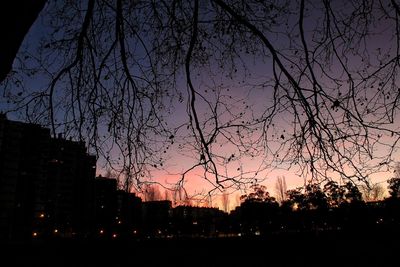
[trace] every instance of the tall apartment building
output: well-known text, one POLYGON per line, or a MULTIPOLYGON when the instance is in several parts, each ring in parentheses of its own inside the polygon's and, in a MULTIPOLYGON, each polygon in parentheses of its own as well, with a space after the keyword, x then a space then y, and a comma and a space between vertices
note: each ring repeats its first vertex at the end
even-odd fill
MULTIPOLYGON (((47 229, 47 235, 62 235, 68 237, 72 237, 76 236, 83 237, 89 230, 92 216, 93 206, 93 186, 96 169, 96 158, 88 154, 84 143, 67 140, 59 137, 50 139, 48 152, 47 179, 47 184, 45 189, 47 202, 43 211, 37 215, 47 222, 43 224, 43 228, 47 229)), ((36 225, 40 228, 40 224, 36 225)))
POLYGON ((46 182, 46 167, 47 163, 46 158, 48 145, 50 138, 49 130, 42 128, 38 125, 9 121, 4 114, 0 114, 0 239, 20 239, 31 235, 31 231, 33 223, 35 211, 41 208, 45 202, 44 189, 46 182))
POLYGON ((92 198, 93 181, 95 176, 95 157, 88 155, 84 143, 67 140, 60 138, 51 138, 49 130, 38 125, 12 121, 8 120, 4 114, 0 114, 0 240, 21 240, 36 237, 53 235, 72 236, 85 233, 88 227, 93 203, 92 198))
POLYGON ((112 230, 115 224, 116 219, 117 215, 117 180, 104 177, 96 177, 94 184, 94 220, 93 227, 94 225, 93 233, 96 237, 97 234, 100 237, 110 237, 112 234, 112 230))
POLYGON ((133 193, 129 193, 121 190, 117 190, 117 180, 115 179, 104 177, 97 177, 95 180, 94 192, 95 208, 94 220, 93 227, 94 225, 93 237, 102 238, 125 238, 131 236, 137 236, 140 232, 142 221, 141 207, 142 203, 141 199, 133 193))

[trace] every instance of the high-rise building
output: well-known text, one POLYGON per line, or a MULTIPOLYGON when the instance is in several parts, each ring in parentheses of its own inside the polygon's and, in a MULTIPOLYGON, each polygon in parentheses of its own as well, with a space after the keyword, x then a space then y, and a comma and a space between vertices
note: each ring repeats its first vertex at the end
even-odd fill
POLYGON ((111 237, 113 231, 113 227, 115 222, 118 218, 117 217, 117 180, 115 179, 100 176, 95 178, 94 185, 94 220, 93 224, 94 228, 92 231, 93 236, 102 238, 111 237))
POLYGON ((121 190, 117 190, 117 213, 116 229, 118 233, 120 233, 121 237, 128 237, 132 236, 135 237, 141 235, 142 225, 142 200, 133 193, 128 192, 121 190))
POLYGON ((31 237, 36 238, 54 236, 81 236, 87 233, 93 209, 93 184, 95 175, 96 159, 88 154, 84 143, 67 140, 60 138, 51 138, 49 130, 38 125, 13 121, 8 120, 4 114, 0 114, 0 240, 23 240, 31 237))
POLYGON ((71 237, 77 236, 82 237, 89 231, 93 208, 93 186, 96 168, 96 158, 88 154, 84 143, 64 139, 59 136, 58 138, 50 139, 49 148, 47 172, 47 181, 46 196, 47 201, 44 212, 45 218, 48 222, 45 226, 50 233, 71 237))
POLYGON ((0 114, 0 239, 4 240, 29 238, 32 234, 32 228, 36 214, 40 217, 40 211, 44 208, 46 200, 45 194, 47 165, 48 146, 50 139, 49 130, 34 124, 30 124, 12 121, 8 120, 4 114, 0 114))

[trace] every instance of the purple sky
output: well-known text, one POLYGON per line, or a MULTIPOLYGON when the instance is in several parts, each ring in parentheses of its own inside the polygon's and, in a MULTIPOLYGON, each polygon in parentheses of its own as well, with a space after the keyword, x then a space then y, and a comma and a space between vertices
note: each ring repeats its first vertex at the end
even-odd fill
MULTIPOLYGON (((219 59, 224 55, 216 49, 213 55, 207 58, 205 64, 193 64, 191 71, 194 87, 197 93, 197 100, 195 104, 204 133, 210 135, 215 126, 212 112, 217 111, 219 125, 241 124, 239 132, 232 126, 220 132, 210 147, 214 155, 218 171, 224 176, 248 181, 256 179, 267 185, 272 194, 277 176, 285 176, 289 188, 301 186, 308 177, 307 169, 302 169, 305 162, 296 163, 293 154, 285 154, 293 148, 293 143, 282 143, 300 130, 293 125, 294 117, 291 109, 297 108, 290 105, 286 97, 279 98, 281 107, 274 115, 266 134, 262 123, 254 123, 268 116, 269 108, 273 106, 274 87, 273 62, 271 55, 261 44, 258 37, 250 35, 235 61, 224 60, 222 64, 219 59), (244 140, 251 145, 233 145, 231 141, 237 144, 244 140), (249 51, 253 44, 262 49, 249 51)), ((305 38, 309 51, 314 50, 314 74, 327 96, 318 100, 325 101, 330 98, 343 97, 349 94, 350 86, 345 72, 340 64, 340 60, 345 61, 348 68, 352 72, 356 85, 358 103, 349 105, 354 109, 359 109, 368 124, 385 122, 385 127, 395 131, 399 130, 398 123, 386 124, 384 116, 380 117, 386 106, 377 90, 395 93, 398 86, 397 78, 381 79, 387 82, 381 85, 378 81, 379 75, 389 77, 387 70, 381 67, 396 56, 396 38, 393 34, 393 21, 376 12, 376 20, 369 25, 370 36, 357 46, 346 48, 347 44, 338 37, 335 41, 338 49, 345 57, 335 57, 332 50, 319 48, 319 42, 326 32, 320 31, 326 24, 326 17, 321 13, 322 3, 306 2, 306 15, 304 19, 305 38), (367 59, 360 51, 366 51, 367 59)), ((187 169, 185 185, 190 193, 204 193, 214 187, 213 173, 205 172, 202 166, 189 170, 199 162, 200 155, 195 140, 187 126, 189 122, 188 107, 189 96, 183 65, 178 69, 173 93, 174 97, 165 99, 167 108, 161 111, 165 117, 165 123, 174 133, 174 143, 167 146, 160 145, 159 153, 163 160, 163 166, 149 167, 151 180, 165 184, 176 182, 187 169)), ((20 56, 15 65, 19 72, 14 77, 14 81, 4 86, 5 95, 10 92, 9 98, 0 97, 0 106, 5 110, 11 110, 16 107, 6 101, 11 98, 20 99, 16 94, 23 91, 22 96, 46 90, 49 80, 54 76, 37 65, 39 55, 35 52, 43 37, 48 37, 49 28, 43 25, 47 22, 45 12, 32 28, 22 47, 20 56)), ((281 61, 303 87, 306 98, 312 95, 312 84, 309 71, 305 67, 304 49, 298 27, 299 14, 295 12, 288 17, 282 16, 276 18, 276 24, 263 33, 278 51, 281 61)), ((368 161, 364 158, 354 158, 355 163, 364 165, 364 169, 373 168, 389 150, 388 146, 394 142, 386 132, 384 136, 375 143, 372 150, 374 158, 368 161)), ((388 166, 381 166, 370 178, 377 183, 392 177, 392 173, 388 166)), ((350 14, 353 6, 347 1, 334 3, 333 9, 338 10, 343 17, 350 14)), ((62 86, 68 87, 68 83, 59 83, 57 89, 56 98, 61 102, 70 97, 62 86)), ((53 71, 63 64, 63 54, 52 54, 50 58, 54 60, 48 71, 53 71)), ((345 112, 340 110, 331 117, 323 115, 326 125, 345 116, 345 112)), ((339 149, 353 155, 351 150, 354 146, 349 143, 338 143, 339 149)), ((8 113, 11 119, 23 119, 25 110, 8 113)), ((199 18, 200 22, 209 20, 210 13, 205 12, 209 6, 204 6, 199 18)), ((229 190, 243 193, 245 188, 227 183, 229 190)), ((99 158, 98 173, 105 173, 104 158, 99 158)), ((110 148, 110 155, 118 165, 118 151, 110 148)), ((138 58, 143 57, 144 49, 139 47, 133 55, 138 58)), ((64 113, 62 107, 55 116, 62 121, 64 113)), ((398 160, 397 146, 390 158, 394 161, 398 160)), ((113 88, 112 78, 109 82, 103 81, 103 86, 113 88)), ((334 179, 339 179, 340 175, 328 170, 334 179)), ((281 85, 278 96, 284 95, 285 87, 281 85)), ((132 72, 139 73, 139 69, 132 64, 132 72)), ((104 137, 103 145, 111 147, 110 143, 104 137)), ((344 170, 355 173, 350 167, 344 166, 344 170)), ((394 118, 397 123, 397 108, 394 110, 394 118)), ((102 127, 105 133, 106 121, 102 127)), ((354 128, 354 135, 360 129, 354 128)), ((155 141, 154 148, 159 145, 155 141)))

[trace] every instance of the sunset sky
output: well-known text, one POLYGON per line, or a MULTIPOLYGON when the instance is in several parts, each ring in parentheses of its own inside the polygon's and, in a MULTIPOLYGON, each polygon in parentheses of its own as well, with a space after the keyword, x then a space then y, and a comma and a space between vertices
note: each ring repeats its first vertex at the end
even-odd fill
MULTIPOLYGON (((191 65, 191 77, 196 94, 195 106, 201 126, 208 139, 212 134, 216 123, 222 128, 210 145, 218 173, 224 177, 237 179, 238 183, 223 183, 235 199, 237 195, 245 193, 250 182, 265 184, 273 195, 277 176, 284 176, 289 189, 301 186, 310 178, 309 162, 314 160, 316 165, 326 169, 329 176, 339 181, 341 176, 321 163, 323 157, 298 159, 293 151, 299 146, 300 153, 305 152, 307 144, 316 149, 313 137, 306 137, 304 145, 291 139, 305 128, 293 123, 296 118, 292 111, 302 107, 291 104, 291 99, 297 100, 290 90, 285 88, 286 77, 281 79, 280 90, 275 96, 275 74, 273 69, 276 64, 257 36, 248 33, 238 48, 237 57, 231 62, 222 51, 224 36, 214 49, 206 37, 203 46, 213 52, 196 62, 191 65), (271 120, 266 119, 274 106, 274 97, 280 106, 275 110, 271 120), (261 122, 264 118, 269 123, 267 127, 261 122)), ((193 135, 190 119, 193 115, 189 105, 191 97, 183 64, 178 68, 173 81, 168 81, 167 91, 160 114, 164 116, 162 124, 169 129, 167 140, 153 133, 144 133, 155 152, 152 157, 161 159, 149 161, 145 179, 171 186, 185 175, 185 187, 190 195, 205 194, 216 187, 215 176, 209 169, 205 171, 198 144, 198 136, 193 135)), ((399 132, 398 108, 393 114, 394 123, 383 122, 386 100, 382 100, 376 89, 395 93, 399 85, 397 78, 380 83, 377 78, 373 81, 362 77, 380 77, 381 66, 390 63, 396 51, 393 21, 377 13, 378 19, 369 25, 371 32, 363 46, 347 50, 345 41, 337 45, 342 50, 347 66, 353 73, 358 103, 349 103, 347 107, 358 110, 367 123, 372 120, 375 125, 383 125, 389 129, 399 132), (359 50, 367 51, 371 58, 365 59, 359 50)), ((344 105, 350 86, 346 73, 340 63, 340 57, 333 56, 324 50, 319 50, 319 41, 325 35, 321 27, 326 24, 322 3, 313 5, 307 3, 303 25, 305 41, 309 50, 315 49, 314 75, 325 91, 320 97, 319 102, 328 102, 335 98, 342 99, 337 105, 344 105)), ((14 63, 19 71, 16 77, 21 83, 6 84, 4 92, 8 91, 12 99, 18 99, 17 92, 21 91, 23 95, 46 90, 54 74, 50 72, 63 64, 63 54, 48 54, 53 63, 47 70, 34 71, 41 55, 36 51, 51 31, 46 10, 33 26, 22 45, 19 60, 14 63)), ((280 15, 274 18, 274 22, 263 33, 278 51, 284 67, 288 69, 304 89, 306 97, 312 100, 313 85, 305 63, 304 49, 299 30, 299 13, 288 17, 280 15)), ((371 140, 371 150, 360 155, 353 151, 359 139, 353 138, 354 143, 337 141, 338 150, 348 154, 355 165, 362 166, 362 170, 371 170, 370 180, 386 187, 384 181, 392 177, 394 162, 399 160, 397 144, 389 133, 371 129, 369 133, 376 139, 371 140), (390 162, 386 165, 384 156, 391 152, 390 162), (374 155, 368 160, 367 153, 374 155), (392 151, 390 144, 395 144, 392 151)), ((122 170, 119 151, 107 134, 107 117, 100 120, 100 144, 105 147, 116 169, 122 170)), ((331 104, 325 104, 326 109, 321 108, 321 124, 330 126, 332 122, 342 121, 346 114, 345 108, 334 111, 331 104)), ((56 97, 60 102, 57 118, 61 121, 66 117, 62 103, 70 98, 68 81, 64 81, 57 85, 56 97)), ((207 23, 216 14, 209 11, 211 4, 202 4, 199 15, 199 28, 210 35, 216 34, 207 23)), ((132 54, 138 63, 149 64, 145 51, 136 41, 128 39, 127 46, 135 47, 132 54)), ((332 4, 344 17, 351 8, 345 1, 332 4)), ((105 174, 107 166, 105 159, 106 154, 100 154, 98 165, 98 174, 105 174)), ((25 109, 7 113, 10 119, 24 120, 25 109)), ((15 110, 13 104, 8 102, 9 98, 1 97, 0 102, 3 111, 15 110)), ((348 162, 340 167, 351 175, 356 175, 352 165, 348 162)), ((357 137, 359 128, 350 126, 343 131, 357 137)), ((108 77, 101 85, 110 90, 114 85, 108 77)), ((131 71, 140 78, 141 68, 132 64, 131 71)), ((145 42, 152 42, 152 36, 142 36, 145 42)), ((222 193, 222 187, 212 193, 218 195, 222 193)), ((304 114, 299 114, 298 119, 306 121, 304 114)), ((61 125, 58 130, 68 132, 61 125)), ((341 156, 332 153, 333 158, 341 156)))

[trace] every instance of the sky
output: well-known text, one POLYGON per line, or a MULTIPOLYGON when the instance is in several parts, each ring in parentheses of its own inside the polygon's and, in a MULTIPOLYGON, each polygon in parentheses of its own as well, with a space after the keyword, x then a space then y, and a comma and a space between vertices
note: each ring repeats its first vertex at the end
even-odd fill
MULTIPOLYGON (((310 179, 309 172, 302 172, 306 162, 296 161, 291 153, 284 161, 277 159, 295 147, 296 143, 282 143, 299 130, 294 128, 292 110, 301 106, 291 106, 289 99, 284 97, 285 85, 281 86, 279 98, 281 107, 274 116, 266 135, 261 123, 252 125, 257 119, 265 118, 267 109, 272 106, 274 97, 273 62, 271 56, 260 43, 260 39, 248 33, 243 40, 237 40, 237 57, 232 61, 227 58, 220 47, 212 48, 212 43, 203 43, 204 47, 214 52, 199 59, 206 60, 204 65, 200 60, 192 65, 191 74, 197 95, 195 106, 205 134, 210 136, 215 123, 212 112, 217 111, 219 125, 242 124, 239 132, 233 127, 226 127, 226 131, 221 131, 210 147, 217 163, 219 172, 226 177, 239 179, 243 182, 264 183, 273 195, 277 177, 284 176, 289 189, 301 186, 310 179), (234 146, 244 141, 253 144, 246 149, 246 144, 234 146)), ((162 163, 149 164, 145 179, 170 186, 185 175, 185 187, 190 195, 205 194, 216 187, 212 173, 205 173, 202 165, 191 169, 200 161, 200 153, 190 129, 188 106, 190 96, 183 66, 179 67, 174 82, 168 90, 172 88, 174 97, 166 99, 165 108, 160 111, 164 117, 164 122, 174 133, 173 143, 158 145, 159 137, 154 137, 155 143, 150 145, 162 159, 162 163)), ((382 78, 383 85, 371 81, 387 74, 387 70, 379 68, 395 56, 395 38, 391 21, 377 13, 371 12, 379 18, 369 25, 372 34, 359 47, 347 47, 347 42, 340 43, 340 38, 335 39, 339 52, 346 56, 346 63, 356 76, 373 77, 364 82, 358 77, 357 96, 366 98, 357 104, 349 104, 351 108, 358 108, 363 115, 366 110, 362 105, 369 106, 376 118, 366 112, 363 116, 366 121, 371 118, 376 120, 387 105, 376 91, 376 87, 380 87, 382 91, 395 92, 398 85, 397 77, 391 80, 382 78), (367 59, 357 52, 363 50, 368 52, 370 65, 365 63, 367 59), (373 72, 380 69, 379 73, 373 72)), ((46 10, 32 27, 22 46, 15 68, 19 71, 8 84, 3 86, 3 96, 0 101, 3 112, 12 110, 16 107, 6 101, 10 99, 20 99, 16 94, 21 91, 24 96, 46 89, 56 69, 64 63, 66 53, 37 53, 37 49, 51 32, 46 10), (47 56, 48 70, 43 70, 38 63, 41 56, 47 56)), ((328 94, 324 100, 346 94, 349 87, 344 70, 340 65, 340 57, 336 58, 325 51, 336 52, 318 48, 318 39, 323 35, 319 31, 327 19, 320 12, 321 6, 307 3, 304 24, 306 42, 311 50, 316 48, 314 73, 328 94)), ((302 44, 298 29, 298 12, 288 17, 274 15, 274 11, 269 11, 267 20, 276 21, 263 33, 279 51, 283 63, 303 87, 312 88, 308 69, 301 69, 305 59, 301 52, 302 44)), ((338 150, 353 156, 352 160, 369 168, 389 152, 386 145, 394 142, 387 133, 381 138, 376 139, 371 147, 376 160, 365 162, 365 158, 351 151, 354 146, 349 143, 338 143, 338 150)), ((393 164, 389 167, 382 166, 370 177, 373 182, 382 183, 393 176, 393 164)), ((132 38, 127 41, 127 46, 135 47, 132 54, 135 63, 145 62, 145 49, 139 45, 137 39, 132 38)), ((61 104, 69 98, 68 83, 64 80, 58 84, 56 96, 61 104)), ((249 190, 242 183, 234 184, 226 183, 227 190, 232 193, 233 199, 249 190)), ((344 17, 351 8, 351 2, 334 3, 344 17)), ((203 8, 200 14, 200 21, 211 19, 206 2, 202 2, 203 8)), ((10 119, 24 120, 25 110, 7 113, 10 119)), ((100 157, 98 163, 98 174, 105 174, 107 167, 104 158, 100 157)), ((394 109, 394 123, 384 127, 399 131, 397 109, 394 109)), ((333 117, 326 116, 324 123, 330 124, 330 119, 340 120, 346 113, 340 111, 333 117)), ((105 89, 112 91, 114 79, 101 82, 105 89)), ((118 149, 113 148, 110 154, 118 165, 118 149)), ((132 63, 131 71, 140 76, 142 70, 132 63)), ((54 36, 63 38, 69 28, 67 26, 54 36)), ((346 129, 347 133, 354 129, 355 136, 364 133, 360 128, 346 129)), ((340 175, 328 170, 329 176, 340 181, 340 175)), ((57 118, 62 121, 65 109, 60 108, 57 118)), ((396 146, 391 159, 395 161, 399 158, 396 146)), ((111 148, 110 139, 104 138, 102 144, 111 148)), ((106 134, 106 118, 100 131, 106 134)), ((217 197, 223 192, 221 188, 213 192, 217 197)), ((210 26, 204 26, 203 31, 212 33, 210 26)), ((155 41, 148 35, 143 42, 155 41)), ((316 139, 305 139, 309 142, 316 139)), ((30 111, 40 112, 32 108, 30 111)), ((170 55, 166 52, 162 56, 170 55)))

